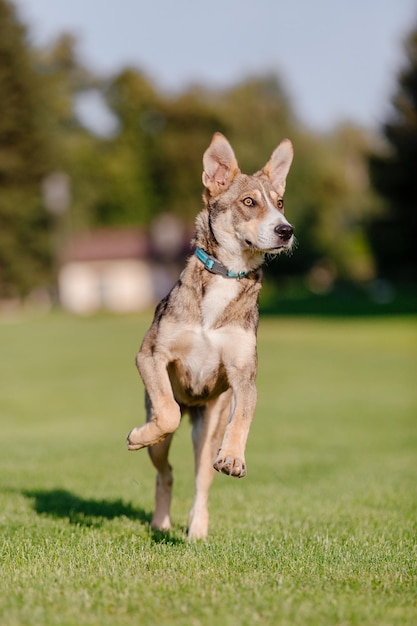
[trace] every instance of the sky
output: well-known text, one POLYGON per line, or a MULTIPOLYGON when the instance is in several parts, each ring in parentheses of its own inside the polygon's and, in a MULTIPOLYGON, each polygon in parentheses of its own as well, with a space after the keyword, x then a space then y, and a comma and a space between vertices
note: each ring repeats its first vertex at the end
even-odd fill
MULTIPOLYGON (((390 100, 395 92, 398 73, 405 63, 404 40, 411 29, 417 27, 417 0, 78 0, 12 0, 22 20, 28 27, 31 42, 35 45, 46 45, 62 32, 71 32, 77 36, 80 59, 92 70, 103 76, 115 74, 124 66, 132 65, 143 71, 161 89, 176 93, 195 83, 215 87, 228 87, 249 76, 274 72, 280 77, 300 121, 312 130, 327 131, 343 120, 376 130, 386 119, 390 111, 390 100)), ((107 124, 105 118, 100 123, 100 113, 97 105, 97 123, 107 124)))

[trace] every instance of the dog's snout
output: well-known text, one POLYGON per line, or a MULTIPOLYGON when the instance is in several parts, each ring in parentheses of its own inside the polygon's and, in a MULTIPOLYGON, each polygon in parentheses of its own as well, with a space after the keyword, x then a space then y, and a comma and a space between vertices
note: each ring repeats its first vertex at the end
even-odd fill
POLYGON ((284 241, 288 241, 292 236, 294 231, 293 227, 289 224, 281 224, 277 226, 276 226, 274 230, 277 235, 284 241))

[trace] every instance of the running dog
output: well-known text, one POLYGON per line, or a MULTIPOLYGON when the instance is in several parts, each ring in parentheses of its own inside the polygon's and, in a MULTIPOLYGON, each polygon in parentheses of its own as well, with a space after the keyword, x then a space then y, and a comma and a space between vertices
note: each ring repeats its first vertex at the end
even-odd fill
POLYGON ((147 447, 152 461, 157 471, 155 512, 152 521, 152 527, 163 530, 171 529, 170 508, 173 479, 168 454, 173 434, 178 427, 183 413, 187 411, 191 415, 195 462, 195 491, 188 532, 190 539, 206 538, 208 530, 208 494, 215 470, 239 478, 246 476, 245 448, 257 398, 255 382, 257 367, 256 335, 258 323, 258 297, 261 286, 262 273, 260 268, 266 255, 273 255, 290 250, 294 241, 293 228, 284 216, 283 199, 287 176, 294 156, 291 141, 286 138, 280 143, 263 169, 251 176, 241 173, 231 145, 222 134, 216 133, 203 157, 204 209, 197 215, 194 241, 195 253, 189 259, 178 281, 167 296, 157 306, 153 322, 145 337, 135 361, 145 386, 146 423, 132 430, 127 437, 127 447, 132 451, 147 447))

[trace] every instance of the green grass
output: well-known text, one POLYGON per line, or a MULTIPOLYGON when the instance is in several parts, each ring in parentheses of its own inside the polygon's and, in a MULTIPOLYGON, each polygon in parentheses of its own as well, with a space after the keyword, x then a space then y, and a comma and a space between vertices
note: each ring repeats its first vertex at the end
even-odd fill
POLYGON ((103 317, 83 320, 53 315, 42 318, 24 318, 0 322, 0 624, 6 626, 111 626, 126 625, 225 626, 266 624, 276 626, 413 625, 417 624, 417 326, 415 318, 320 319, 262 318, 259 343, 258 406, 247 449, 248 477, 241 481, 217 475, 210 498, 211 524, 208 542, 187 543, 185 532, 193 488, 190 425, 184 420, 171 449, 176 481, 173 508, 174 529, 166 536, 149 528, 153 504, 154 473, 145 451, 127 453, 123 439, 130 428, 143 422, 142 387, 133 359, 149 319, 103 317))

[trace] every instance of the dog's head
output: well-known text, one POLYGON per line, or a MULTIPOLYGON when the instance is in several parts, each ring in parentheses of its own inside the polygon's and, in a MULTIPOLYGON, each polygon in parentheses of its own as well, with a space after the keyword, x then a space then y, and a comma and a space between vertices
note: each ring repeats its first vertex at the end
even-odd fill
POLYGON ((290 249, 294 241, 293 228, 284 215, 284 206, 283 199, 287 177, 293 158, 293 148, 290 140, 284 139, 274 151, 270 159, 262 170, 250 176, 241 173, 231 145, 222 134, 216 133, 203 157, 203 183, 205 187, 204 199, 210 213, 212 230, 217 241, 231 252, 246 252, 260 254, 276 254, 290 249))

